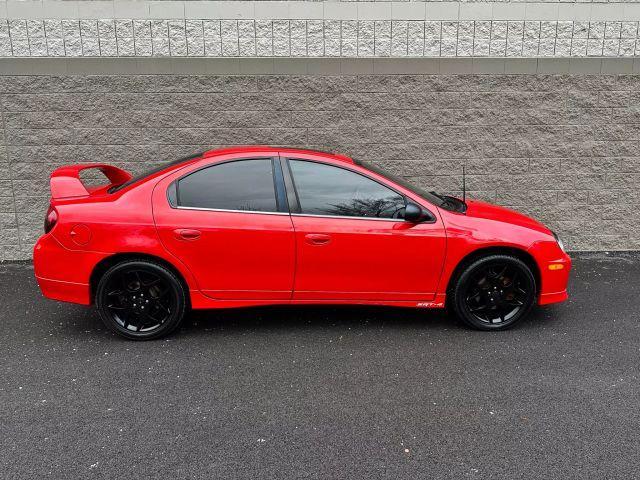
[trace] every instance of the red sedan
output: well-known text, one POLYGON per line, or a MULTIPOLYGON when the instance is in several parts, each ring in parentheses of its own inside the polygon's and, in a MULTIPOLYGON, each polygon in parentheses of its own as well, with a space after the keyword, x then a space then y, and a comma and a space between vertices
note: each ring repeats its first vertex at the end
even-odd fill
POLYGON ((187 310, 281 304, 359 304, 451 309, 466 325, 485 330, 499 330, 512 326, 526 315, 534 303, 548 304, 567 300, 567 285, 571 261, 556 235, 542 224, 520 213, 478 201, 469 201, 422 190, 375 167, 340 155, 296 149, 264 147, 242 147, 210 151, 173 162, 134 178, 117 167, 101 164, 72 165, 56 169, 51 176, 51 204, 45 219, 45 232, 34 248, 35 277, 46 298, 88 305, 94 303, 107 327, 131 339, 155 339, 177 328, 187 310), (101 169, 109 184, 90 188, 79 180, 81 170, 101 169))

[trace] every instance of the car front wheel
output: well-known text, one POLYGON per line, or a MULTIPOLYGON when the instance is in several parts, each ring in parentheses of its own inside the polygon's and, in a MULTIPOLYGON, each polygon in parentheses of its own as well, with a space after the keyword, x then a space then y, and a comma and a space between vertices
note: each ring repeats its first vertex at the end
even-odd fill
POLYGON ((170 270, 159 264, 145 260, 128 260, 117 264, 108 269, 99 281, 96 292, 96 306, 103 321, 108 328, 129 339, 142 340, 158 338, 171 332, 180 324, 185 314, 187 303, 185 290, 181 282, 170 270))
POLYGON ((513 256, 497 254, 480 258, 469 265, 463 270, 454 285, 452 292, 451 305, 456 315, 462 322, 471 327, 483 330, 501 330, 511 327, 527 315, 535 300, 536 292, 536 285, 535 278, 530 268, 521 260, 513 256))

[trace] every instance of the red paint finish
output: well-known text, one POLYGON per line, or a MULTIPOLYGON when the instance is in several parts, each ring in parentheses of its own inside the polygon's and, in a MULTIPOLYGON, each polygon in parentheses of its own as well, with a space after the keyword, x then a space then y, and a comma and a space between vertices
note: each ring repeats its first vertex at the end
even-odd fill
POLYGON ((529 248, 528 252, 536 260, 538 267, 542 273, 540 291, 539 304, 543 305, 560 302, 566 300, 568 296, 566 289, 569 277, 571 266, 571 259, 559 248, 557 243, 553 241, 537 241, 529 248), (556 269, 558 265, 562 268, 556 269))
POLYGON ((95 265, 103 259, 106 255, 94 252, 68 249, 58 242, 52 234, 46 234, 39 239, 34 248, 34 270, 37 281, 44 295, 49 298, 87 305, 91 303, 89 287, 89 278, 95 265))
POLYGON ((52 230, 40 238, 34 249, 35 274, 44 295, 53 299, 91 305, 91 274, 116 255, 135 255, 155 258, 173 267, 189 286, 192 308, 218 308, 278 304, 357 304, 390 305, 421 308, 442 308, 445 304, 448 285, 458 266, 471 255, 479 255, 485 249, 508 248, 532 260, 539 280, 539 305, 565 300, 571 262, 545 226, 515 211, 477 201, 469 201, 466 213, 458 213, 440 208, 400 185, 355 163, 345 156, 302 150, 261 147, 236 147, 207 152, 200 156, 168 167, 112 193, 109 188, 130 180, 131 176, 118 168, 100 164, 62 167, 51 176, 52 205, 58 215, 52 230), (201 168, 227 161, 278 157, 317 161, 355 171, 389 187, 430 212, 434 221, 414 224, 403 220, 307 215, 286 210, 264 213, 175 207, 169 201, 169 190, 174 181, 201 168), (87 168, 100 168, 109 180, 107 185, 86 189, 79 178, 79 172, 87 168))
POLYGON ((90 228, 83 224, 75 224, 71 229, 69 233, 74 243, 80 246, 83 246, 88 244, 91 238, 91 233, 90 228))
POLYGON ((295 260, 295 252, 293 228, 289 215, 269 215, 187 210, 164 210, 158 206, 156 213, 158 235, 163 245, 170 253, 179 258, 193 274, 202 293, 213 298, 258 299, 289 299, 291 295, 295 260), (175 229, 182 230, 176 237, 175 229))
POLYGON ((434 224, 413 224, 403 221, 350 219, 346 218, 323 218, 308 216, 292 216, 296 234, 297 267, 293 300, 430 300, 434 297, 444 257, 446 240, 441 221, 434 224), (411 261, 402 258, 411 251, 411 261), (425 275, 425 271, 436 273, 425 275))
MULTIPOLYGON (((290 215, 283 213, 251 213, 174 208, 167 201, 167 189, 172 182, 190 172, 212 163, 210 159, 206 158, 187 169, 181 170, 162 179, 154 190, 152 198, 154 217, 159 239, 165 249, 183 262, 192 273, 202 294, 212 299, 255 300, 291 300, 295 263, 295 238, 290 215)), ((219 162, 245 158, 273 158, 273 152, 262 152, 255 149, 250 152, 235 152, 223 154, 213 158, 219 162)))

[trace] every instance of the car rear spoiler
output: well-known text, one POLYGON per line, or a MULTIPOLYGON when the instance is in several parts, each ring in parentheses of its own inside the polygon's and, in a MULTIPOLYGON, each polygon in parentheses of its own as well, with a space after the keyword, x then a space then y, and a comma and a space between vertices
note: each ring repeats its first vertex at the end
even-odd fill
POLYGON ((98 169, 106 176, 109 182, 109 187, 121 184, 126 182, 132 178, 131 174, 117 167, 105 164, 95 163, 85 164, 63 166, 53 171, 50 177, 50 187, 52 199, 80 197, 89 196, 94 189, 89 189, 84 185, 80 179, 80 172, 89 169, 98 169))

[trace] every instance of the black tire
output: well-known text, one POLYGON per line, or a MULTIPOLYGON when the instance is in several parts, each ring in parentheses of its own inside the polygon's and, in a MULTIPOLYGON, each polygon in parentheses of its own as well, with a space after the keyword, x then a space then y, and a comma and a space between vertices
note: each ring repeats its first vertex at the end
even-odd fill
POLYGON ((511 327, 527 315, 536 300, 536 280, 531 270, 522 260, 509 255, 497 254, 480 258, 465 267, 458 277, 451 290, 450 303, 453 311, 459 319, 466 325, 479 330, 503 330, 511 327))
POLYGON ((139 340, 147 340, 159 338, 168 334, 178 327, 185 315, 187 308, 187 297, 182 283, 175 274, 162 265, 143 259, 127 260, 110 267, 104 274, 97 285, 95 300, 98 311, 102 320, 109 329, 128 339, 139 340))

